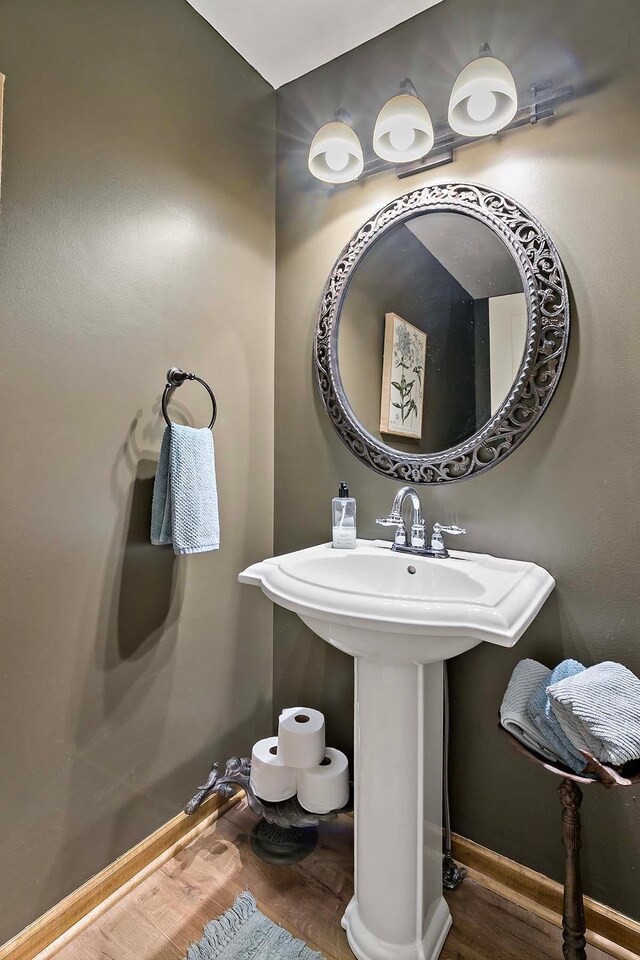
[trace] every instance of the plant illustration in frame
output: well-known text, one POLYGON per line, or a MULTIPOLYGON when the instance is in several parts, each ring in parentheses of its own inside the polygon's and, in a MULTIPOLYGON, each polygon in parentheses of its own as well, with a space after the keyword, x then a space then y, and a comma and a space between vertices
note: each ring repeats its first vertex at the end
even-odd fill
POLYGON ((381 401, 380 432, 421 440, 427 340, 427 334, 394 313, 386 313, 385 318, 385 329, 381 401))

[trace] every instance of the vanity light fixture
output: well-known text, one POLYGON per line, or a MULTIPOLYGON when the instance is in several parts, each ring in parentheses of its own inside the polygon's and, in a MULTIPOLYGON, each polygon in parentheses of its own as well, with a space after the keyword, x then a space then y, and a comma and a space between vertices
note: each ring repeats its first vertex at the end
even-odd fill
POLYGON ((436 118, 435 126, 425 104, 418 97, 414 86, 408 78, 402 81, 399 93, 386 102, 378 113, 373 136, 373 155, 364 160, 362 146, 352 126, 349 114, 343 109, 336 112, 334 120, 321 127, 313 137, 308 158, 308 167, 313 177, 335 186, 382 173, 391 165, 395 167, 397 178, 402 179, 454 161, 457 150, 501 130, 507 132, 554 117, 556 105, 574 96, 573 85, 556 88, 551 78, 530 83, 523 102, 519 102, 513 75, 506 65, 492 55, 489 45, 485 42, 480 49, 480 55, 463 69, 456 80, 449 100, 448 121, 436 118))
POLYGON ((378 114, 373 135, 373 149, 380 158, 391 163, 400 164, 420 159, 430 151, 434 142, 433 124, 426 106, 418 97, 415 88, 407 77, 400 85, 400 93, 386 102, 378 114))
POLYGON ((454 83, 449 103, 448 118, 449 125, 455 132, 468 137, 478 137, 497 133, 501 129, 511 123, 518 109, 518 101, 515 83, 512 73, 503 62, 492 56, 489 45, 485 43, 480 49, 480 56, 463 69, 454 83))
POLYGON ((344 183, 357 179, 363 171, 364 164, 362 147, 359 138, 350 125, 350 118, 347 112, 342 109, 336 112, 334 120, 322 126, 315 135, 311 144, 308 161, 309 170, 317 179, 329 183, 344 183))

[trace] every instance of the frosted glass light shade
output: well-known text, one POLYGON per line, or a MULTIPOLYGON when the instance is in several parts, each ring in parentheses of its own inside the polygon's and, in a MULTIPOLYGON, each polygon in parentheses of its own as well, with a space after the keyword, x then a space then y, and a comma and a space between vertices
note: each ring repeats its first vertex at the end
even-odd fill
POLYGON ((343 183, 357 179, 362 172, 364 166, 362 146, 355 132, 348 124, 341 121, 332 121, 321 127, 314 136, 310 149, 308 163, 309 170, 319 180, 330 183, 343 183))
POLYGON ((448 123, 454 131, 465 136, 473 137, 493 134, 511 122, 517 110, 517 94, 514 78, 507 66, 502 61, 490 56, 482 56, 469 64, 462 70, 454 84, 449 102, 448 123))
POLYGON ((374 129, 373 148, 376 154, 384 160, 394 163, 403 163, 419 159, 424 156, 431 150, 434 140, 433 124, 429 113, 423 102, 411 94, 400 94, 387 101, 379 112, 374 129))

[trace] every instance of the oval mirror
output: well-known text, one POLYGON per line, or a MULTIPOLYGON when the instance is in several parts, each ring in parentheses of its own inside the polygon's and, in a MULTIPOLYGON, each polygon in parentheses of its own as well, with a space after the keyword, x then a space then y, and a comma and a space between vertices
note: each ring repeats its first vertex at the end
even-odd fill
POLYGON ((565 277, 555 247, 536 220, 508 197, 475 184, 448 184, 425 188, 393 201, 359 229, 338 259, 324 291, 315 343, 317 379, 327 412, 344 442, 370 467, 395 479, 426 483, 464 479, 495 465, 521 442, 545 409, 560 375, 567 346, 569 318, 565 277))

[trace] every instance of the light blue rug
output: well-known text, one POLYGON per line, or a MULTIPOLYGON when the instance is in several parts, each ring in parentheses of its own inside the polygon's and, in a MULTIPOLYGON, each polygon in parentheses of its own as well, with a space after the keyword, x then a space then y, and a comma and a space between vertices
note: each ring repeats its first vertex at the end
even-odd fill
POLYGON ((233 906, 217 919, 207 923, 201 940, 189 948, 186 960, 325 960, 320 953, 311 950, 301 941, 260 913, 252 895, 247 890, 237 898, 233 906))

